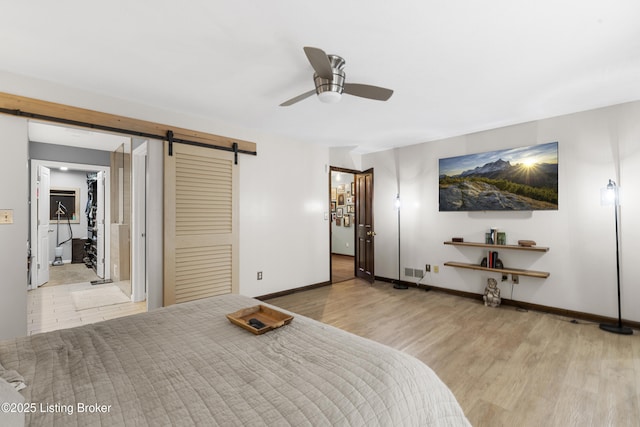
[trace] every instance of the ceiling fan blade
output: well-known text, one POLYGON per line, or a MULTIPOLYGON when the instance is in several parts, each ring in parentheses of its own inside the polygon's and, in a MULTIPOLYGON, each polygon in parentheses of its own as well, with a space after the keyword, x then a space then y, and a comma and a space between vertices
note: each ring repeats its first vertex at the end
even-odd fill
POLYGON ((303 47, 304 51, 310 63, 318 76, 325 79, 332 80, 333 78, 333 72, 330 61, 326 53, 322 49, 311 47, 303 47))
POLYGON ((286 101, 279 105, 282 106, 289 106, 309 97, 315 94, 316 90, 314 89, 312 90, 304 93, 286 101))
POLYGON ((388 89, 376 86, 361 84, 344 83, 344 93, 365 98, 383 101, 385 101, 389 99, 393 93, 393 90, 388 89))

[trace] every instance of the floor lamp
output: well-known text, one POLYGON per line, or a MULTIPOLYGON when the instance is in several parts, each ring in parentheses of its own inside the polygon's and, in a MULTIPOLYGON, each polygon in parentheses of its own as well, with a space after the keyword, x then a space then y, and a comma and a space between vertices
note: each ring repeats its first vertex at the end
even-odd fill
POLYGON ((398 242, 398 281, 392 286, 396 289, 408 289, 408 286, 400 283, 401 277, 401 250, 400 243, 401 245, 400 230, 400 205, 401 205, 399 193, 398 193, 395 199, 394 204, 397 211, 397 222, 398 228, 397 232, 398 242))
POLYGON ((601 204, 604 205, 614 204, 615 224, 616 246, 616 261, 617 283, 618 320, 618 324, 600 324, 599 326, 602 330, 618 334, 630 335, 634 333, 631 328, 622 325, 621 308, 620 273, 619 246, 618 217, 619 193, 619 188, 614 181, 610 179, 606 188, 601 189, 601 204))

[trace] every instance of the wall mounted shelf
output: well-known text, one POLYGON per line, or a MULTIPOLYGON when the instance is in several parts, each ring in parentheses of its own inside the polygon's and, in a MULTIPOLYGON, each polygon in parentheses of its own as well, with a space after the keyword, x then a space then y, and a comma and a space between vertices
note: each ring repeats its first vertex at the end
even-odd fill
MULTIPOLYGON (((519 276, 517 275, 539 278, 545 278, 549 277, 550 273, 546 272, 512 268, 490 268, 475 264, 450 261, 443 264, 446 266, 468 269, 492 272, 506 274, 510 274, 513 276, 519 276)), ((549 251, 549 247, 509 245, 500 245, 471 242, 461 242, 445 241, 444 244, 447 245, 483 248, 487 248, 498 251, 499 250, 514 250, 540 252, 545 252, 549 251)))
POLYGON ((522 250, 528 251, 545 252, 549 251, 548 247, 533 246, 505 245, 487 244, 483 243, 471 242, 461 242, 445 241, 444 244, 446 245, 465 246, 472 247, 489 248, 497 250, 499 249, 522 250))
POLYGON ((533 277, 538 278, 545 278, 549 277, 550 273, 548 272, 510 268, 505 268, 501 269, 484 267, 480 265, 475 264, 456 262, 450 261, 445 263, 443 265, 452 267, 469 269, 508 274, 516 275, 533 277))

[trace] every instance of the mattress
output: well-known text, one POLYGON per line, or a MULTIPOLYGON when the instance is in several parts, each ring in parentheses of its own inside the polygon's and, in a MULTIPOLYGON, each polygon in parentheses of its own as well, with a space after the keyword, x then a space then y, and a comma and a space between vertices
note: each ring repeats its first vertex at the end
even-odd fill
POLYGON ((261 302, 238 295, 225 295, 176 305, 146 313, 84 326, 0 342, 0 365, 5 371, 14 370, 24 377, 25 388, 19 392, 25 400, 22 408, 27 426, 158 426, 167 425, 248 426, 465 426, 470 425, 452 393, 430 368, 415 358, 380 344, 299 315, 288 325, 261 335, 255 335, 229 322, 224 315, 261 302))

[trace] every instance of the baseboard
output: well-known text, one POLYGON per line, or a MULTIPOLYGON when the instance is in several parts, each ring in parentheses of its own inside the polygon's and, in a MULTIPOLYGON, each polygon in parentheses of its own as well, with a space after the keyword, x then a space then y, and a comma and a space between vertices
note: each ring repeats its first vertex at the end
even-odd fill
MULTIPOLYGON (((598 323, 617 324, 618 319, 594 314, 553 307, 502 298, 501 299, 502 304, 515 307, 522 309, 542 312, 598 323)), ((475 293, 444 288, 431 285, 416 284, 416 283, 376 276, 375 280, 391 283, 398 283, 416 288, 441 292, 470 299, 483 300, 483 295, 475 293)), ((622 319, 623 325, 640 330, 640 322, 632 321, 622 319)))
POLYGON ((319 283, 305 286, 291 289, 269 294, 264 295, 255 297, 254 298, 262 301, 292 294, 317 288, 327 286, 333 284, 329 281, 319 283))

